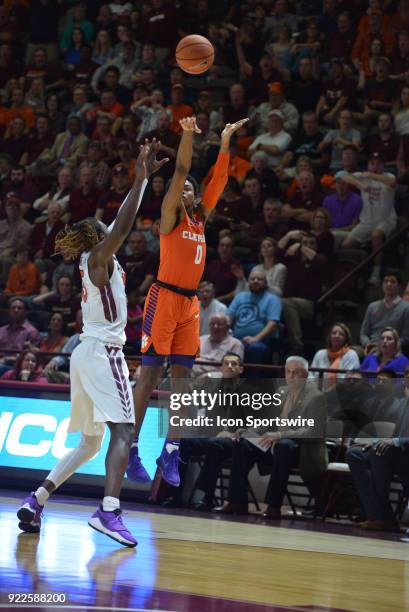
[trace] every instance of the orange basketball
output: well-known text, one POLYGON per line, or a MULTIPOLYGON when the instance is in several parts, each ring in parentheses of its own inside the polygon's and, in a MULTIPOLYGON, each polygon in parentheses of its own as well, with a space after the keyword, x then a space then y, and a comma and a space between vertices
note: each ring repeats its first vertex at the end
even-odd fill
POLYGON ((212 65, 214 61, 214 50, 213 46, 208 39, 200 35, 192 34, 194 35, 189 35, 180 40, 176 49, 176 59, 177 63, 181 69, 190 74, 200 74, 206 72, 212 65))

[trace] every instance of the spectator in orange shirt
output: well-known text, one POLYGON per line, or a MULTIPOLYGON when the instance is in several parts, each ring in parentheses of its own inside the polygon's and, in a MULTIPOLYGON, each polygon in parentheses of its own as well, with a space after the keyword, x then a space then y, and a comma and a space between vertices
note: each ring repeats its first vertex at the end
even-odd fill
MULTIPOLYGON (((358 34, 366 34, 370 31, 369 20, 369 15, 372 11, 376 10, 382 12, 382 7, 383 3, 382 0, 370 0, 369 4, 369 8, 367 12, 360 18, 359 23, 357 29, 358 34)), ((385 30, 390 28, 391 16, 382 14, 382 29, 385 30)))
POLYGON ((11 100, 12 102, 10 109, 6 114, 6 123, 10 123, 15 117, 20 117, 24 119, 26 126, 30 129, 34 128, 35 120, 35 114, 32 108, 24 102, 24 94, 23 90, 19 88, 16 88, 12 90, 11 100))
POLYGON ((179 122, 181 119, 193 115, 193 108, 183 102, 184 98, 184 87, 181 83, 177 83, 172 86, 171 91, 171 104, 166 107, 172 114, 172 121, 170 127, 171 130, 176 133, 181 133, 181 128, 179 122))
POLYGON ((361 60, 362 63, 369 62, 371 43, 374 38, 380 38, 384 45, 386 56, 391 56, 396 44, 395 36, 390 28, 385 28, 383 24, 383 13, 379 10, 373 10, 368 13, 368 30, 359 33, 355 41, 352 51, 352 59, 354 64, 356 64, 356 60, 361 60))
POLYGON ((6 287, 4 291, 4 296, 8 298, 12 295, 19 296, 30 296, 39 292, 41 281, 39 272, 36 266, 29 260, 29 250, 27 246, 21 246, 16 253, 16 263, 10 268, 6 287))

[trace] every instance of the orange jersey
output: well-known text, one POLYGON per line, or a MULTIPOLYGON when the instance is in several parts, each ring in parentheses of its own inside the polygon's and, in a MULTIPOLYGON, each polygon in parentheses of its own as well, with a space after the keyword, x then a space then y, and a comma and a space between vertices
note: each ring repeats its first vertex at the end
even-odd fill
MULTIPOLYGON (((192 220, 186 213, 181 222, 168 234, 160 234, 160 264, 157 280, 188 290, 196 290, 203 274, 206 256, 206 245, 204 231, 204 223, 197 214, 192 220)), ((203 195, 203 207, 211 209, 215 207, 224 190, 228 176, 227 171, 229 163, 229 153, 219 153, 214 169, 213 177, 207 186, 203 195)))
POLYGON ((206 245, 204 231, 204 223, 197 217, 191 220, 186 213, 182 220, 170 234, 160 234, 160 265, 158 275, 158 280, 184 289, 193 290, 197 289, 204 270, 206 255, 206 245))

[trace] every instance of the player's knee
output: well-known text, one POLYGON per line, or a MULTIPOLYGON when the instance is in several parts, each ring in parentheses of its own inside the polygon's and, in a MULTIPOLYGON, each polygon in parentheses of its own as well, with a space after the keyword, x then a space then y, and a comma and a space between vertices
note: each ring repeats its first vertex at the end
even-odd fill
POLYGON ((131 447, 132 442, 134 433, 134 424, 128 423, 116 423, 111 425, 111 435, 115 440, 119 441, 123 444, 131 447))
POLYGON ((103 436, 83 436, 81 443, 82 447, 89 460, 97 454, 101 448, 102 444, 103 436))
POLYGON ((145 388, 149 388, 153 390, 156 386, 159 377, 163 369, 163 363, 159 363, 156 365, 151 365, 148 367, 142 367, 140 379, 137 387, 141 386, 145 388))

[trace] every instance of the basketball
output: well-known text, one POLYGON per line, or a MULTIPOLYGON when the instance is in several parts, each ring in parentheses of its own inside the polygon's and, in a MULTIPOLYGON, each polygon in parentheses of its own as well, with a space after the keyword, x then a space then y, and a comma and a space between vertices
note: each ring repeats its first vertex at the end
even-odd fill
POLYGON ((177 63, 182 70, 190 74, 200 74, 206 72, 212 65, 214 61, 214 50, 213 46, 208 39, 200 35, 192 34, 194 35, 189 35, 180 40, 176 49, 176 59, 177 63))

